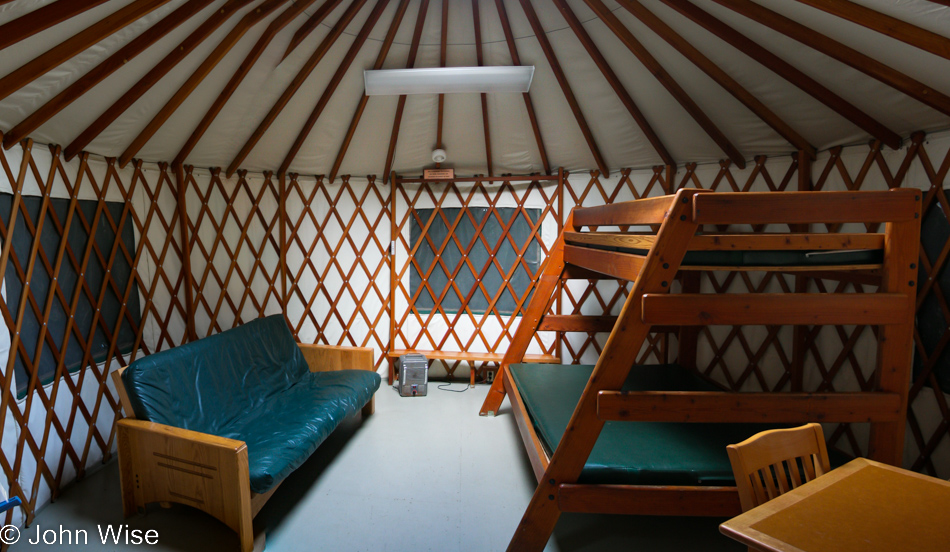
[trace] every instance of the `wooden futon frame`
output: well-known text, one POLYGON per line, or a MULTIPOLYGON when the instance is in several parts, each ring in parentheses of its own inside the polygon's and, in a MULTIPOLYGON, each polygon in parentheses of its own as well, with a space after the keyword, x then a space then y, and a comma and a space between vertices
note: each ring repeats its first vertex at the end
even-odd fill
POLYGON ((590 512, 641 515, 733 516, 741 512, 735 486, 695 486, 578 484, 578 479, 606 421, 740 423, 870 422, 869 457, 893 465, 901 464, 913 343, 914 312, 920 228, 921 191, 897 189, 879 192, 714 193, 682 189, 674 195, 573 210, 550 255, 480 414, 495 415, 507 393, 539 484, 508 549, 541 550, 549 539, 561 512, 590 512), (680 356, 692 355, 694 368, 696 327, 709 325, 879 325, 875 391, 850 393, 620 392, 635 359, 649 333, 661 326, 680 327, 680 356), (536 331, 611 332, 554 454, 539 439, 509 366, 520 363, 536 331), (755 270, 808 273, 833 279, 844 271, 870 272, 880 280, 879 293, 700 294, 697 274, 704 270, 755 270), (606 279, 627 280, 634 283, 618 317, 548 314, 561 279, 606 279), (875 252, 877 261, 837 266, 681 266, 688 251, 721 252, 763 251, 868 253, 875 252), (883 233, 703 233, 704 226, 785 224, 796 230, 811 224, 839 225, 849 223, 885 224, 883 233), (659 227, 655 233, 597 232, 596 227, 659 227), (682 280, 682 293, 668 294, 676 277, 682 280))
MULTIPOLYGON (((118 456, 124 518, 129 518, 150 503, 159 502, 166 508, 173 502, 192 506, 215 517, 238 534, 241 552, 264 549, 264 532, 254 535, 252 521, 279 487, 279 482, 265 493, 257 494, 250 490, 247 444, 242 441, 137 419, 128 393, 122 379, 123 367, 110 374, 126 416, 117 422, 118 456)), ((355 369, 375 371, 373 348, 298 344, 311 372, 355 369)), ((362 417, 373 415, 375 408, 375 396, 361 409, 362 417)))

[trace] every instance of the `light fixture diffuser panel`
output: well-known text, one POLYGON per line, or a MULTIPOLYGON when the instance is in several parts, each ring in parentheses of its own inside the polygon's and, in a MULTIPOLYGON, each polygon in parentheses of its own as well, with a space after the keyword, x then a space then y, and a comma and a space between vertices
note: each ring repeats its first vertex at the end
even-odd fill
POLYGON ((364 70, 365 92, 369 96, 376 95, 436 94, 449 93, 528 93, 533 77, 535 66, 489 66, 487 67, 455 67, 378 70, 364 70))

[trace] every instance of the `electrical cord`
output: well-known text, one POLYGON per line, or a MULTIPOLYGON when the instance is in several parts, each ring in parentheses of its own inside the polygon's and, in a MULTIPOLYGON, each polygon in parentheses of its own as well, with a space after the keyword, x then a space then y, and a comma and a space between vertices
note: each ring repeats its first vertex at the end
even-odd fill
POLYGON ((449 382, 437 386, 437 389, 450 392, 461 393, 467 391, 469 388, 469 384, 464 382, 465 388, 460 390, 448 388, 454 383, 449 382))

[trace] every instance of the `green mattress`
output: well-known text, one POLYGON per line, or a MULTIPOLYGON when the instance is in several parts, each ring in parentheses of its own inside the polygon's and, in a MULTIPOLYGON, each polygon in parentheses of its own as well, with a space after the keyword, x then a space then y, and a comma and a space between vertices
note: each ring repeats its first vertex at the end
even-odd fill
MULTIPOLYGON (((757 432, 781 426, 765 424, 661 423, 655 422, 607 422, 579 479, 579 483, 649 485, 735 485, 725 446, 743 441, 757 432)), ((593 369, 591 365, 516 364, 509 367, 537 431, 550 451, 556 449, 593 369)), ((653 366, 634 366, 623 388, 630 391, 720 391, 715 386, 677 365, 657 365, 653 366)))
MULTIPOLYGON (((882 264, 883 260, 883 250, 875 249, 865 250, 845 250, 823 251, 795 250, 710 251, 690 251, 685 254, 682 266, 726 266, 773 267, 810 266, 818 267, 827 266, 866 265, 882 264)), ((639 255, 648 255, 647 249, 613 247, 587 244, 576 244, 589 248, 639 255)))

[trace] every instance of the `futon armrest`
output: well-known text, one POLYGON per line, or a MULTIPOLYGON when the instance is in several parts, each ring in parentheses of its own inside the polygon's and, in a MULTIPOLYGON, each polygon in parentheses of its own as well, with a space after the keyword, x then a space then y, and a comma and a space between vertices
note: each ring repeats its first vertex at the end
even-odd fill
MULTIPOLYGON (((299 345, 311 372, 335 371, 344 370, 358 370, 375 371, 374 352, 373 348, 302 344, 299 345)), ((375 396, 361 409, 364 417, 371 415, 375 412, 375 396)))
POLYGON ((353 369, 375 371, 374 358, 374 352, 372 348, 322 345, 298 344, 307 362, 311 372, 326 371, 351 370, 353 369))
POLYGON ((243 441, 221 437, 142 420, 124 419, 117 423, 118 451, 124 511, 126 516, 134 514, 136 507, 153 502, 175 502, 198 507, 233 528, 250 527, 251 498, 247 449, 243 441))
POLYGON ((180 428, 159 423, 127 418, 118 421, 119 431, 133 432, 147 436, 147 439, 156 441, 165 440, 179 440, 185 442, 191 442, 198 446, 208 447, 230 451, 234 453, 239 453, 241 449, 246 448, 246 444, 242 441, 180 428))

